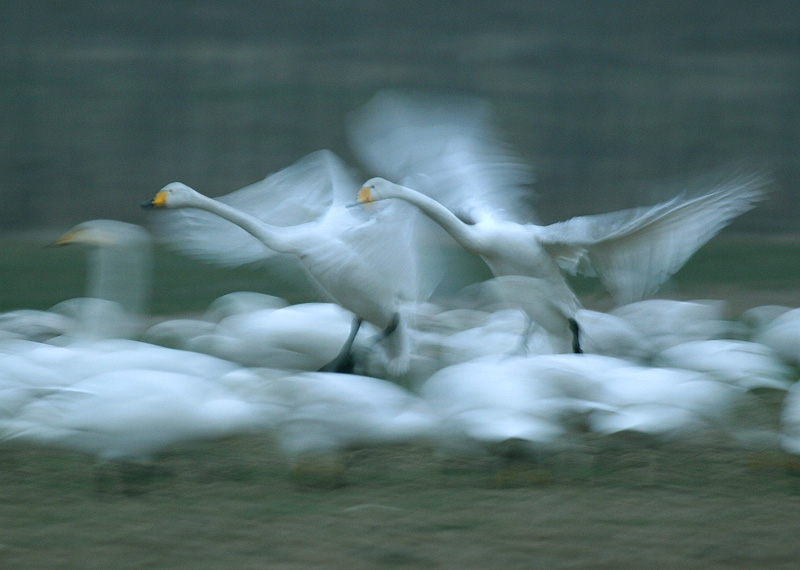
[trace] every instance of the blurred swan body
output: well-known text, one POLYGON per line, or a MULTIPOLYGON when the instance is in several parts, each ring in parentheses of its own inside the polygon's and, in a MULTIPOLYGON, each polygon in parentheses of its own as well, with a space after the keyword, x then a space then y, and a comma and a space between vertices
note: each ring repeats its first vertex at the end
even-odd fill
POLYGON ((652 362, 656 366, 678 368, 706 372, 720 381, 748 390, 763 388, 786 390, 792 385, 792 372, 770 348, 758 343, 725 339, 691 341, 670 347, 658 354, 652 362))
POLYGON ((580 306, 576 298, 566 300, 555 291, 549 281, 543 279, 516 275, 503 275, 467 288, 474 291, 481 308, 488 310, 507 309, 515 308, 527 315, 529 321, 521 334, 517 352, 521 354, 561 353, 578 352, 582 351, 578 337, 573 329, 575 316, 580 306))
POLYGON ((417 245, 412 223, 398 221, 398 214, 393 208, 383 211, 378 219, 371 219, 363 213, 345 206, 348 189, 356 187, 345 168, 331 152, 317 152, 261 182, 216 200, 206 197, 180 183, 169 184, 148 204, 152 207, 181 210, 179 217, 168 215, 155 219, 158 224, 165 224, 170 241, 186 252, 210 261, 228 265, 263 261, 279 254, 292 254, 326 299, 333 301, 385 332, 383 344, 387 351, 393 373, 401 373, 408 367, 409 343, 405 320, 399 316, 403 305, 420 297, 421 281, 414 252, 417 245))
POLYGON ((584 309, 580 309, 575 316, 576 321, 580 324, 580 340, 583 351, 590 354, 597 354, 626 359, 635 362, 646 362, 652 357, 654 350, 648 339, 629 322, 613 314, 584 309))
POLYGON ((466 249, 482 257, 494 275, 521 275, 544 280, 560 302, 568 306, 580 307, 579 302, 568 286, 562 271, 598 276, 619 304, 631 303, 651 294, 686 262, 690 256, 735 217, 751 209, 756 201, 762 198, 764 182, 755 178, 731 180, 700 196, 682 197, 651 207, 576 218, 546 226, 523 224, 489 216, 474 223, 466 223, 440 203, 422 193, 380 178, 373 178, 365 182, 359 193, 359 202, 366 203, 395 198, 411 203, 436 222, 466 249))
POLYGON ((97 219, 80 223, 61 236, 53 245, 61 246, 74 244, 88 246, 88 269, 86 299, 69 301, 50 310, 74 313, 78 326, 71 336, 84 339, 119 338, 129 338, 137 335, 143 327, 142 318, 149 308, 152 274, 152 240, 148 232, 140 226, 115 220, 97 219))
POLYGON ((213 353, 209 345, 214 346, 208 339, 213 337, 220 322, 225 318, 248 314, 258 311, 270 311, 288 306, 288 302, 282 298, 255 292, 239 291, 223 295, 211 302, 200 318, 181 318, 164 320, 149 327, 142 335, 141 340, 163 346, 200 352, 213 353))
POLYGON ((57 312, 27 309, 19 309, 0 314, 0 340, 10 340, 14 339, 44 342, 63 335, 76 328, 75 320, 71 317, 57 312))
POLYGON ((746 310, 738 316, 737 322, 739 326, 738 331, 741 337, 750 341, 765 328, 782 315, 793 309, 791 307, 780 305, 761 305, 746 310))
POLYGON ((269 409, 249 402, 211 380, 201 376, 154 370, 135 369, 107 372, 85 378, 62 390, 55 390, 46 396, 32 400, 12 419, 0 421, 0 432, 6 441, 17 440, 89 453, 100 460, 149 461, 158 453, 177 443, 214 438, 268 427, 270 422, 269 409))
POLYGON ((706 191, 688 193, 654 206, 580 217, 549 225, 532 224, 532 215, 526 201, 531 193, 524 187, 534 179, 528 166, 499 139, 492 126, 490 109, 484 102, 466 99, 425 100, 387 91, 379 93, 351 122, 351 137, 354 148, 365 164, 394 180, 415 177, 422 192, 376 177, 365 182, 358 196, 363 204, 392 198, 409 202, 435 221, 460 245, 483 258, 494 275, 521 275, 545 280, 562 303, 578 305, 561 271, 598 276, 618 304, 630 303, 651 294, 685 263, 692 254, 736 217, 750 210, 765 194, 766 180, 758 176, 738 176, 710 185, 706 191))
POLYGON ((592 431, 607 437, 633 437, 642 443, 650 445, 694 436, 699 433, 708 432, 732 433, 732 414, 735 406, 745 395, 744 389, 717 381, 701 372, 665 368, 633 366, 626 368, 618 368, 597 376, 603 391, 602 401, 609 407, 599 409, 591 415, 590 424, 592 431))
POLYGON ((436 417, 422 400, 393 383, 370 377, 348 374, 308 372, 284 378, 281 385, 286 397, 282 401, 289 407, 285 422, 277 427, 277 437, 283 448, 290 456, 297 457, 302 454, 331 450, 341 450, 364 446, 426 440, 434 434, 438 424, 436 417))
POLYGON ((58 389, 70 386, 89 377, 108 372, 123 370, 153 370, 201 376, 207 378, 219 377, 239 367, 234 364, 208 355, 162 347, 126 339, 109 339, 95 342, 74 342, 64 347, 27 341, 9 341, 0 343, 0 355, 2 359, 4 376, 23 386, 39 389, 58 389))
POLYGON ((65 300, 46 311, 20 310, 0 314, 0 339, 25 339, 44 342, 66 343, 76 339, 129 338, 137 336, 143 327, 143 316, 148 310, 151 282, 152 241, 146 230, 136 225, 114 220, 97 219, 78 224, 61 236, 53 245, 77 244, 88 246, 86 288, 84 297, 65 300))
POLYGON ((273 310, 265 309, 228 316, 221 320, 211 333, 197 338, 190 344, 191 348, 248 366, 258 366, 275 368, 316 371, 335 358, 347 339, 351 328, 351 315, 339 306, 331 303, 306 303, 273 310))
POLYGON ((800 366, 800 309, 793 309, 782 313, 766 324, 754 335, 753 340, 769 347, 787 363, 793 366, 800 366))
POLYGON ((780 445, 783 450, 794 455, 800 455, 800 382, 795 382, 787 393, 783 403, 783 407, 781 415, 780 441, 780 445))
POLYGON ((563 354, 528 357, 483 358, 447 367, 433 374, 420 388, 420 393, 442 419, 441 440, 445 449, 466 452, 479 452, 502 455, 509 445, 515 450, 535 457, 540 453, 556 449, 567 442, 571 434, 571 425, 576 417, 587 413, 598 405, 591 375, 606 367, 623 366, 621 361, 600 356, 563 354))
POLYGON ((685 342, 730 337, 732 330, 732 322, 724 317, 725 302, 710 300, 683 301, 664 299, 648 299, 614 308, 609 314, 622 319, 630 324, 647 343, 655 353, 685 342))

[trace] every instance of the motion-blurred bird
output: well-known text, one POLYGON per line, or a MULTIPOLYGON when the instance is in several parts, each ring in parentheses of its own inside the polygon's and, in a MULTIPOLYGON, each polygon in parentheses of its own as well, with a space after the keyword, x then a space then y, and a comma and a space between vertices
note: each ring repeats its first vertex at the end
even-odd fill
MULTIPOLYGON (((81 300, 74 309, 80 322, 79 336, 86 338, 133 337, 142 327, 141 320, 149 306, 152 282, 152 240, 150 234, 141 226, 115 220, 97 219, 80 223, 62 235, 53 246, 80 245, 89 247, 86 300, 81 300)), ((58 310, 70 310, 65 306, 58 310)))
POLYGON ((88 247, 86 284, 84 296, 63 301, 46 311, 20 310, 0 314, 0 338, 21 338, 38 341, 69 342, 77 339, 92 340, 107 338, 129 338, 137 335, 143 328, 143 316, 147 310, 150 298, 151 284, 152 240, 147 231, 140 226, 115 220, 97 219, 79 223, 50 245, 59 246, 75 244, 88 247))
POLYGON ((566 306, 580 307, 562 272, 597 275, 619 305, 629 303, 653 293, 699 248, 736 217, 751 209, 765 194, 766 179, 757 175, 737 175, 698 190, 692 190, 653 206, 575 218, 548 225, 531 224, 532 214, 526 203, 525 185, 533 180, 530 168, 501 142, 492 129, 490 109, 484 103, 471 100, 430 102, 383 91, 358 114, 351 130, 353 145, 365 164, 395 180, 417 177, 422 192, 378 177, 366 181, 358 194, 358 202, 365 204, 393 198, 411 203, 442 227, 459 245, 481 257, 495 276, 520 275, 541 279, 548 284, 551 296, 566 306))
POLYGON ((383 210, 377 220, 347 206, 351 190, 357 187, 345 166, 331 152, 319 151, 256 184, 217 199, 211 199, 180 183, 169 184, 144 206, 162 209, 183 209, 154 219, 158 233, 183 252, 211 262, 227 265, 261 262, 279 254, 291 254, 308 275, 326 301, 333 301, 354 313, 356 318, 350 339, 334 362, 340 368, 349 356, 350 347, 362 319, 372 323, 382 331, 381 340, 388 353, 390 373, 400 374, 407 369, 409 358, 409 339, 405 321, 401 315, 403 305, 419 298, 423 273, 419 270, 414 225, 408 223, 408 212, 399 212, 393 207, 383 210))

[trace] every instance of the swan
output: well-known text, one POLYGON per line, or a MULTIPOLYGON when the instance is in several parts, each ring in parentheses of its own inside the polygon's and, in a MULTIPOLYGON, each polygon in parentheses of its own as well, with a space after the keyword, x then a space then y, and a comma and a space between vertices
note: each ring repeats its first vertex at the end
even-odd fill
POLYGON ((646 342, 654 354, 676 345, 691 341, 731 337, 733 330, 733 323, 725 317, 725 302, 718 300, 702 300, 684 301, 668 299, 647 299, 611 309, 610 314, 626 322, 634 328, 642 340, 646 342))
POLYGON ((355 374, 343 374, 332 372, 310 372, 279 374, 272 370, 252 368, 238 371, 231 374, 241 379, 249 376, 256 379, 244 382, 258 387, 261 396, 252 399, 264 399, 282 412, 273 414, 274 425, 269 429, 279 446, 291 461, 293 477, 297 483, 337 486, 343 483, 344 471, 342 452, 366 447, 429 441, 438 432, 438 418, 424 401, 409 391, 389 381, 355 374))
POLYGON ((346 169, 331 152, 319 151, 259 183, 216 200, 205 196, 181 183, 168 184, 142 207, 161 209, 184 209, 180 218, 167 217, 160 221, 166 224, 170 240, 186 252, 210 261, 229 265, 264 261, 279 254, 292 255, 326 300, 335 302, 356 315, 350 337, 335 362, 338 367, 346 361, 354 338, 362 319, 381 329, 381 340, 388 353, 390 373, 400 375, 408 368, 410 342, 406 322, 401 316, 402 305, 415 301, 419 294, 422 273, 417 267, 413 226, 407 223, 407 218, 400 224, 394 207, 378 215, 383 225, 346 206, 345 188, 355 188, 346 169))
POLYGON ((142 316, 147 310, 150 296, 152 241, 147 231, 140 226, 115 220, 96 219, 80 223, 66 232, 50 245, 56 246, 81 245, 88 247, 86 283, 84 296, 63 301, 45 311, 22 309, 0 314, 0 338, 22 338, 39 341, 64 343, 77 339, 89 339, 134 337, 143 326, 142 316))
MULTIPOLYGON (((270 429, 274 421, 274 413, 281 413, 282 408, 249 401, 211 379, 191 374, 142 369, 123 369, 90 376, 61 389, 55 389, 29 402, 11 418, 0 419, 0 439, 7 442, 24 442, 82 452, 93 456, 98 462, 97 483, 105 486, 109 466, 119 466, 124 476, 134 467, 150 462, 161 452, 177 444, 270 429)), ((133 492, 129 486, 125 492, 133 492)))
POLYGON ((134 336, 142 326, 141 318, 148 310, 151 291, 152 267, 152 240, 150 234, 141 226, 115 220, 95 219, 80 223, 66 232, 54 242, 52 246, 82 245, 88 247, 88 269, 85 299, 72 299, 59 304, 50 310, 75 316, 79 329, 72 334, 79 338, 90 339, 134 336))
POLYGON ((260 366, 313 371, 318 370, 334 359, 350 334, 350 313, 334 303, 303 303, 273 310, 265 309, 228 316, 219 322, 211 333, 199 337, 189 344, 189 348, 214 355, 247 366, 260 366))
POLYGON ((780 420, 780 437, 779 435, 780 446, 785 452, 795 456, 800 455, 800 383, 795 382, 788 391, 783 403, 780 420))
POLYGON ((781 358, 790 365, 796 367, 800 366, 800 309, 796 308, 784 312, 760 328, 754 335, 753 340, 769 347, 781 358))
POLYGON ((630 323, 620 317, 609 313, 585 309, 581 309, 576 313, 575 320, 580 323, 581 345, 584 352, 622 358, 635 362, 646 362, 652 357, 653 349, 649 342, 648 338, 639 331, 630 323))
POLYGON ((655 366, 678 368, 705 372, 716 377, 719 381, 731 384, 747 390, 767 388, 785 391, 792 385, 794 378, 791 370, 770 348, 758 343, 740 340, 720 339, 690 341, 667 348, 654 357, 653 362, 655 366))
POLYGON ((358 203, 367 204, 389 199, 405 201, 420 209, 464 248, 482 258, 495 276, 519 275, 541 279, 549 286, 550 296, 566 306, 580 306, 562 271, 598 276, 618 304, 631 303, 655 292, 695 251, 725 227, 731 220, 752 208, 765 194, 766 179, 758 175, 742 175, 720 180, 703 193, 689 192, 654 206, 575 218, 548 225, 537 225, 527 199, 532 194, 524 187, 533 181, 532 171, 495 133, 488 104, 473 99, 425 100, 384 90, 351 120, 351 143, 363 163, 386 176, 368 179, 358 193, 358 203), (397 181, 411 176, 420 190, 388 181, 387 177, 397 181))
POLYGON ((536 457, 565 445, 571 437, 574 418, 592 410, 599 399, 591 378, 601 371, 627 365, 625 361, 596 355, 558 354, 527 357, 486 357, 446 367, 433 374, 420 388, 420 393, 442 419, 440 440, 443 448, 461 452, 481 452, 502 456, 510 452, 517 455, 536 457))
POLYGON ((601 403, 606 405, 593 410, 589 417, 589 429, 600 438, 600 451, 638 447, 647 450, 647 479, 651 484, 655 474, 657 457, 655 450, 665 444, 689 442, 701 434, 715 434, 738 441, 742 430, 733 423, 735 410, 747 399, 747 392, 742 388, 716 380, 713 376, 698 371, 642 366, 619 367, 597 375, 596 379, 601 390, 601 403))
POLYGON ((756 177, 730 179, 700 196, 681 197, 650 207, 575 218, 546 226, 519 223, 490 216, 474 223, 467 223, 443 205, 425 194, 379 177, 367 180, 358 193, 358 202, 364 204, 390 199, 399 199, 414 205, 436 222, 466 249, 480 256, 495 276, 520 275, 541 279, 548 284, 551 293, 568 305, 581 306, 566 281, 563 270, 591 275, 596 273, 619 305, 631 303, 652 293, 685 263, 690 256, 735 217, 752 208, 756 200, 762 198, 764 181, 756 177))

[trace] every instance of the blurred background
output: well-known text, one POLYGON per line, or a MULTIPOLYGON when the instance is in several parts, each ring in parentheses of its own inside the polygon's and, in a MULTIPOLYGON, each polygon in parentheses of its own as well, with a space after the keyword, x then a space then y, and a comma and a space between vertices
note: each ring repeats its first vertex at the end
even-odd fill
POLYGON ((494 102, 506 137, 537 168, 538 213, 544 222, 654 202, 653 189, 663 182, 733 164, 772 171, 777 183, 771 200, 735 222, 732 232, 796 233, 800 181, 800 23, 797 0, 723 0, 662 2, 569 0, 431 3, 394 0, 205 1, 115 0, 76 3, 38 0, 4 2, 0 19, 0 100, 3 126, 0 139, 0 235, 65 228, 86 219, 101 217, 143 222, 137 205, 167 183, 178 179, 214 197, 258 180, 314 150, 328 147, 353 163, 346 139, 346 117, 384 87, 476 94, 494 102))

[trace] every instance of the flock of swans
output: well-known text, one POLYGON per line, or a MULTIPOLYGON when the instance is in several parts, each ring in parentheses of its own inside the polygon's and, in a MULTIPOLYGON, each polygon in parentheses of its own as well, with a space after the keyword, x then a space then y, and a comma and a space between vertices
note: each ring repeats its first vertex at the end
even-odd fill
POLYGON ((745 446, 769 446, 800 454, 800 392, 795 381, 800 360, 800 309, 758 306, 734 320, 725 317, 723 302, 647 300, 703 244, 765 196, 765 180, 758 176, 733 176, 650 207, 576 218, 550 225, 534 225, 528 203, 531 170, 494 133, 488 106, 474 100, 424 100, 384 91, 352 118, 350 136, 357 155, 370 170, 384 176, 359 184, 352 170, 330 151, 318 151, 260 182, 214 200, 178 182, 169 184, 143 205, 153 211, 149 224, 157 238, 189 256, 220 265, 258 264, 268 274, 292 263, 303 272, 308 302, 291 305, 279 297, 243 292, 222 296, 197 318, 150 320, 145 314, 150 280, 150 234, 140 227, 102 219, 77 225, 56 243, 86 243, 92 255, 87 296, 44 311, 14 311, 0 316, 0 440, 6 445, 46 445, 85 452, 104 462, 147 462, 176 443, 253 432, 269 432, 298 470, 308 458, 331 457, 354 447, 423 440, 442 452, 542 459, 552 452, 575 447, 588 433, 606 442, 632 438, 648 445, 710 433, 745 446), (443 256, 456 246, 480 257, 495 277, 446 302, 430 300, 443 278, 443 256), (758 389, 786 392, 780 430, 756 429, 737 420, 758 389), (584 309, 564 273, 597 275, 618 306, 607 313, 584 309))

